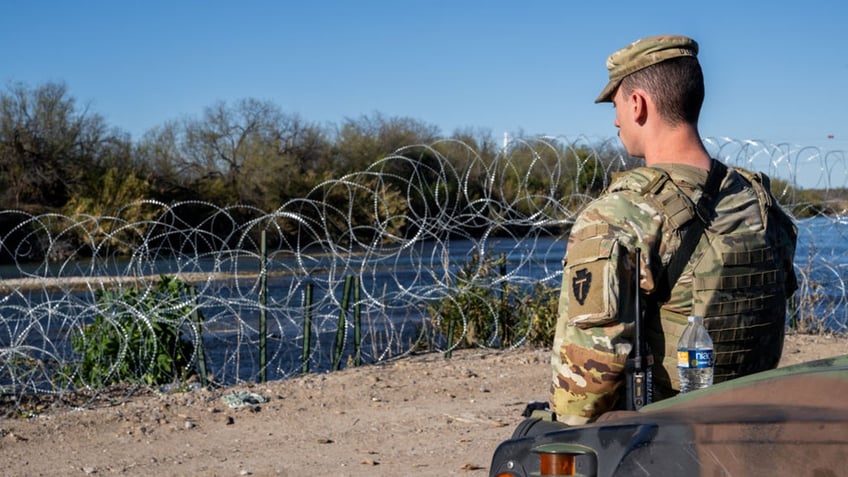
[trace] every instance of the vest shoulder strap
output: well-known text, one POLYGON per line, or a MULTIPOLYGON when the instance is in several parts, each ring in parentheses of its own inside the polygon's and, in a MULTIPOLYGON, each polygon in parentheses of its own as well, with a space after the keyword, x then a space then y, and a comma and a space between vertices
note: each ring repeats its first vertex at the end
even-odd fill
POLYGON ((627 171, 614 174, 611 183, 608 187, 607 192, 615 192, 627 190, 632 191, 640 195, 665 217, 671 227, 675 229, 681 228, 695 217, 696 213, 695 205, 689 197, 683 193, 673 181, 667 172, 661 169, 652 167, 641 167, 627 171))
POLYGON ((662 269, 656 297, 662 301, 666 300, 694 250, 711 218, 721 184, 729 169, 719 161, 713 160, 699 201, 695 205, 671 179, 667 172, 658 168, 642 167, 631 170, 613 178, 608 191, 630 190, 634 191, 651 201, 673 228, 677 229, 686 226, 680 248, 675 252, 667 266, 662 269))
POLYGON ((611 182, 608 188, 608 192, 613 192, 625 190, 630 190, 638 193, 641 195, 655 194, 661 190, 667 181, 672 181, 667 172, 661 169, 650 167, 639 167, 626 171, 613 173, 611 182))

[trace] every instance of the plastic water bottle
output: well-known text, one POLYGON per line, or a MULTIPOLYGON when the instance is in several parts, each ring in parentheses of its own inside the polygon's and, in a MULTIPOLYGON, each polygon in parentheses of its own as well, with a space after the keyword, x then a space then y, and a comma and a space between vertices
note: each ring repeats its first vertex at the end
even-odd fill
POLYGON ((703 323, 703 318, 699 316, 689 316, 687 326, 684 330, 678 343, 678 370, 680 381, 680 392, 683 393, 707 387, 713 384, 714 364, 713 343, 703 323))

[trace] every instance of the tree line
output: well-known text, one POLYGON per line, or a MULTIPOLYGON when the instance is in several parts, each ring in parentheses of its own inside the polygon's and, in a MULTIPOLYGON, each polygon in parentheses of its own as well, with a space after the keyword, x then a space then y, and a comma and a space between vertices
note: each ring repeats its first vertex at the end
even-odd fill
MULTIPOLYGON (((142 198, 166 204, 193 202, 223 206, 242 206, 232 213, 270 212, 295 199, 310 198, 326 204, 329 210, 349 211, 349 216, 328 224, 342 240, 348 229, 383 222, 386 235, 408 236, 417 226, 404 218, 438 206, 460 213, 471 203, 483 199, 485 204, 510 204, 508 213, 532 215, 547 207, 573 211, 604 188, 613 172, 634 165, 624 152, 606 143, 582 146, 548 142, 511 150, 508 166, 498 172, 498 185, 489 184, 486 167, 503 151, 489 131, 467 129, 443 136, 437 127, 409 117, 388 117, 378 113, 343 120, 340 124, 321 125, 286 112, 272 102, 248 98, 229 103, 218 101, 205 108, 199 116, 167 121, 134 140, 120 128, 107 124, 101 115, 77 104, 64 83, 50 82, 33 87, 22 83, 11 84, 0 95, 0 211, 17 210, 33 215, 53 213, 68 217, 102 217, 120 211, 121 219, 131 223, 151 220, 150 211, 137 204, 142 198), (362 188, 348 189, 320 185, 370 168, 378 174, 360 176, 362 188), (405 160, 387 162, 375 170, 375 163, 403 148, 405 160), (454 177, 439 170, 445 160, 464 177, 454 177), (379 193, 379 208, 373 205, 379 193)), ((834 212, 834 191, 803 191, 773 177, 779 199, 800 216, 834 212)), ((209 208, 182 206, 179 219, 191 227, 202 223, 209 208)), ((14 216, 0 217, 0 233, 7 250, 14 238, 7 233, 18 225, 14 216)), ((282 227, 286 233, 297 234, 297 229, 282 227)), ((475 213, 496 214, 478 207, 475 213)), ((73 234, 65 234, 64 240, 74 242, 73 234)), ((67 248, 78 249, 78 243, 69 243, 67 248)))
MULTIPOLYGON (((380 188, 393 217, 401 217, 446 193, 458 193, 456 184, 433 180, 433 189, 409 194, 403 181, 411 174, 437 174, 437 154, 448 158, 455 169, 481 175, 478 180, 470 176, 462 179, 473 190, 462 191, 466 201, 492 194, 484 190, 486 172, 472 162, 488 164, 501 150, 490 132, 469 129, 444 137, 437 127, 409 117, 388 117, 378 113, 343 120, 339 125, 321 125, 286 112, 272 102, 248 98, 228 103, 221 100, 205 108, 199 116, 163 122, 134 141, 127 132, 107 123, 102 116, 78 104, 64 83, 50 82, 35 86, 19 83, 9 85, 0 97, 0 210, 19 210, 31 214, 52 213, 98 217, 120 210, 126 220, 145 220, 143 208, 127 209, 127 205, 146 198, 167 204, 194 201, 223 206, 238 205, 272 212, 288 201, 312 195, 327 201, 373 201, 373 197, 344 197, 345 193, 319 190, 323 182, 365 170, 400 148, 415 145, 436 145, 411 151, 409 161, 395 161, 374 186, 380 188)), ((583 148, 551 151, 550 162, 569 154, 589 165, 562 173, 572 177, 551 188, 551 177, 527 177, 519 170, 501 179, 498 194, 522 194, 568 198, 572 193, 598 193, 609 178, 611 160, 621 152, 609 150, 607 157, 598 157, 596 149, 583 148)), ((354 207, 353 222, 372 223, 378 219, 370 207, 354 207)), ((412 223, 396 219, 397 233, 406 234, 412 223)), ((514 161, 538 162, 538 153, 527 150, 525 159, 510 158, 514 161)), ((0 233, 14 225, 0 223, 0 233)), ((200 221, 197 217, 187 217, 188 223, 200 221)), ((428 177, 419 177, 426 185, 428 177)))
POLYGON ((14 83, 0 98, 0 209, 18 209, 36 213, 44 211, 93 212, 140 198, 150 198, 167 202, 186 199, 206 201, 217 204, 243 204, 272 210, 289 198, 303 196, 321 180, 367 167, 373 159, 403 145, 433 141, 439 135, 436 128, 408 118, 386 118, 379 115, 346 121, 336 129, 311 123, 294 114, 285 113, 273 103, 252 99, 243 99, 230 104, 218 102, 206 108, 199 117, 164 122, 133 142, 128 133, 107 124, 101 115, 78 106, 64 84, 51 82, 35 87, 14 83), (113 189, 106 197, 102 186, 104 178, 113 183, 113 189))

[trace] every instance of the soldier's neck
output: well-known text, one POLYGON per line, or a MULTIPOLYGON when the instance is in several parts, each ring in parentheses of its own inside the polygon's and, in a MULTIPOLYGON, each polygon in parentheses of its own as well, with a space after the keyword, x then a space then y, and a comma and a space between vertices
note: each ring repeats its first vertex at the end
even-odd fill
POLYGON ((663 163, 681 164, 688 165, 706 170, 710 169, 711 159, 701 140, 696 127, 691 125, 685 125, 672 128, 665 128, 648 141, 646 142, 645 161, 647 166, 652 166, 663 163))

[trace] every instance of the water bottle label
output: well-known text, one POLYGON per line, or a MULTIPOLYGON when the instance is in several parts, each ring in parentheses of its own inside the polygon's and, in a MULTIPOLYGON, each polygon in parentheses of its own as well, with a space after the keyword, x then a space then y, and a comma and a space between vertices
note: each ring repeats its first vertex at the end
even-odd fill
POLYGON ((702 350, 680 349, 678 352, 678 368, 707 368, 713 366, 713 350, 711 349, 702 350))

